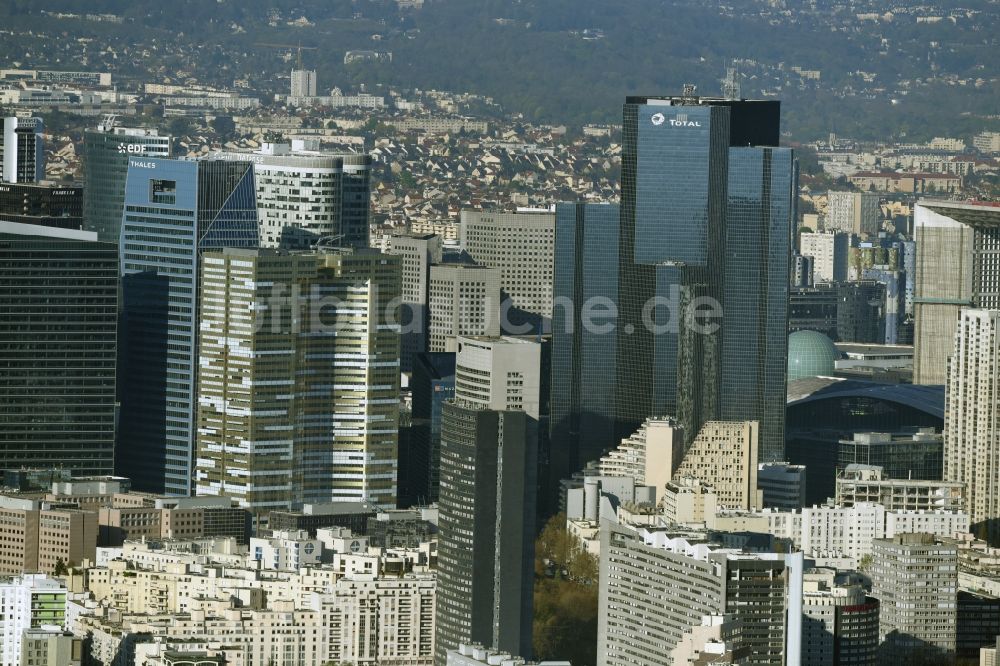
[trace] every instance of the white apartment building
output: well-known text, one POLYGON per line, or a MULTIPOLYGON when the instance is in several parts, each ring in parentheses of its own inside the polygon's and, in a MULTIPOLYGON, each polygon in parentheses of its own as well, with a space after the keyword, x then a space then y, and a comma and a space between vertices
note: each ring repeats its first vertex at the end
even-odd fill
POLYGON ((848 277, 848 260, 850 240, 850 234, 836 231, 813 233, 805 232, 800 235, 800 245, 799 250, 801 255, 813 257, 813 283, 846 281, 848 277))
POLYGON ((66 612, 66 589, 61 582, 49 578, 43 574, 27 574, 0 583, 0 666, 21 666, 23 633, 31 628, 40 628, 60 632, 64 627, 66 612))

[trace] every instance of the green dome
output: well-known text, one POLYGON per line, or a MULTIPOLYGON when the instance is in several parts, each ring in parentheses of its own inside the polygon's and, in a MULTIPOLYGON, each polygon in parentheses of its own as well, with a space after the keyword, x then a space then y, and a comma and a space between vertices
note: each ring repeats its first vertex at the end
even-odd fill
POLYGON ((831 340, 823 334, 816 331, 805 330, 795 332, 790 335, 788 341, 788 381, 802 378, 832 375, 835 369, 835 363, 841 356, 831 340))

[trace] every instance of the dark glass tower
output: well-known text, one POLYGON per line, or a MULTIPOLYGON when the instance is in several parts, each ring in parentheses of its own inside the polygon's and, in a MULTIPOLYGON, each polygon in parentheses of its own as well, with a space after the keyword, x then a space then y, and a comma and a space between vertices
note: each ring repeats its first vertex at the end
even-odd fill
POLYGON ((555 246, 551 357, 551 441, 549 463, 549 482, 542 487, 559 488, 559 482, 598 457, 615 443, 616 404, 615 399, 616 335, 614 331, 583 325, 584 308, 590 304, 593 322, 602 325, 614 320, 600 315, 608 310, 609 304, 618 304, 619 206, 614 204, 557 204, 556 211, 555 246))
POLYGON ((648 415, 673 415, 679 418, 691 440, 705 421, 720 418, 761 421, 761 458, 782 458, 788 262, 795 176, 791 152, 776 147, 779 133, 779 102, 683 97, 657 98, 632 97, 624 105, 622 186, 618 270, 619 311, 616 380, 617 437, 635 430, 648 415), (722 316, 690 317, 686 313, 714 311, 722 316))
POLYGON ((112 473, 115 431, 115 396, 118 265, 117 246, 96 241, 92 233, 5 222, 0 222, 0 468, 64 468, 76 475, 106 475, 112 473))
POLYGON ((116 472, 132 479, 134 488, 151 492, 186 495, 191 493, 198 311, 197 291, 201 252, 229 247, 256 247, 258 239, 253 163, 218 160, 192 161, 142 158, 129 158, 120 249, 123 305, 121 326, 118 388, 121 410, 117 443, 116 472))

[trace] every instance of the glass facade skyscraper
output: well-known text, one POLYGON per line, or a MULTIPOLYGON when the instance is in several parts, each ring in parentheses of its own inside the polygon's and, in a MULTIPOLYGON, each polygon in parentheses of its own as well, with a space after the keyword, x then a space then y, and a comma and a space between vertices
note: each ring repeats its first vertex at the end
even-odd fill
POLYGON ((151 492, 190 495, 192 480, 193 423, 195 403, 195 370, 198 321, 197 287, 201 252, 229 247, 256 247, 258 228, 252 163, 216 160, 194 161, 144 158, 129 158, 121 232, 122 306, 118 390, 121 407, 115 471, 132 479, 135 488, 151 492))
POLYGON ((104 475, 112 473, 115 429, 115 391, 118 282, 118 261, 116 245, 98 242, 93 233, 0 221, 0 406, 0 468, 54 468, 60 466, 76 475, 104 475))
POLYGON ((558 488, 558 482, 597 458, 615 443, 615 386, 616 332, 582 325, 583 309, 587 303, 593 304, 594 322, 602 324, 608 321, 599 315, 611 304, 618 302, 619 206, 615 204, 581 204, 556 205, 551 368, 551 401, 550 405, 551 441, 549 459, 550 478, 547 487, 558 488))

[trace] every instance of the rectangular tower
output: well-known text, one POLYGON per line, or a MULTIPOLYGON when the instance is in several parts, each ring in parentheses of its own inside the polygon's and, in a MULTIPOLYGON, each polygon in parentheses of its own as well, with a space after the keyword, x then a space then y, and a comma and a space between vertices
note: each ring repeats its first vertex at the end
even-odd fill
POLYGON ((0 182, 15 183, 27 183, 40 181, 45 178, 45 155, 42 135, 44 131, 43 119, 36 117, 27 118, 3 117, 0 121, 0 182))
POLYGON ((401 368, 403 372, 412 372, 415 355, 428 351, 428 334, 429 320, 428 297, 431 264, 441 263, 443 252, 443 240, 440 236, 432 234, 394 234, 391 238, 388 253, 401 257, 402 283, 401 297, 402 301, 401 322, 402 328, 401 368))
POLYGON ((437 264, 430 267, 428 296, 429 312, 429 351, 434 352, 456 351, 456 337, 461 336, 495 336, 500 334, 500 306, 501 294, 499 269, 469 264, 437 264))

